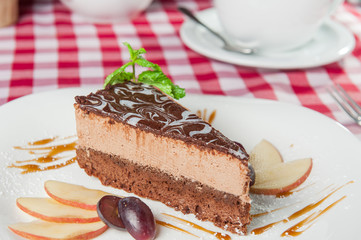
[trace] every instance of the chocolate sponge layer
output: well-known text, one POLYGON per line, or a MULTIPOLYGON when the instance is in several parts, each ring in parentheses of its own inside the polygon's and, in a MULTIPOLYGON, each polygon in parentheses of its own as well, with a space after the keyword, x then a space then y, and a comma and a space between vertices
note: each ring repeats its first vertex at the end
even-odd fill
POLYGON ((83 168, 88 175, 97 177, 103 184, 134 193, 139 196, 159 201, 185 214, 192 213, 199 219, 212 222, 217 226, 233 233, 241 234, 248 232, 246 227, 250 222, 250 218, 249 213, 251 204, 242 202, 237 196, 214 189, 199 182, 183 178, 176 179, 170 175, 153 168, 135 164, 128 160, 116 156, 103 153, 95 150, 78 147, 77 152, 77 160, 80 167, 83 168))

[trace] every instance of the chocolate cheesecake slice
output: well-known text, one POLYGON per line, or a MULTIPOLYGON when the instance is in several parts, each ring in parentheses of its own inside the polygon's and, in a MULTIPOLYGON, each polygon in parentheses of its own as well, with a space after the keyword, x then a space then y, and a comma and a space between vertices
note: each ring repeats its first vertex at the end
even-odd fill
POLYGON ((78 138, 77 159, 79 166, 85 170, 87 174, 99 178, 102 184, 125 190, 134 193, 139 196, 159 201, 186 214, 191 213, 201 220, 211 221, 217 226, 234 233, 245 234, 250 220, 250 206, 249 189, 250 181, 248 163, 248 155, 242 146, 233 142, 200 118, 152 86, 126 81, 85 96, 77 96, 75 105, 76 123, 78 138))

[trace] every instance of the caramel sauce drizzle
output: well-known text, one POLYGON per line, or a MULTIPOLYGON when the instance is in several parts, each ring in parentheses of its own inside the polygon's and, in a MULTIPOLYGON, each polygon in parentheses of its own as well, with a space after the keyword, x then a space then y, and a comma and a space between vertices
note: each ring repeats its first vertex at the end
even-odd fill
MULTIPOLYGON (((49 138, 38 140, 33 142, 29 142, 28 145, 34 146, 39 145, 44 145, 52 142, 56 140, 55 139, 59 138, 57 137, 52 137, 54 138, 49 138)), ((17 148, 21 148, 19 147, 13 147, 17 149, 17 148)))
MULTIPOLYGON (((254 214, 251 215, 252 218, 255 218, 267 215, 274 212, 287 208, 288 208, 297 204, 301 202, 297 202, 290 205, 286 205, 279 208, 264 212, 262 212, 254 214)), ((289 196, 296 192, 299 192, 315 184, 316 183, 312 183, 308 185, 301 188, 297 188, 296 190, 288 191, 288 192, 276 195, 276 198, 284 198, 289 196)), ((324 189, 321 192, 326 190, 331 187, 331 186, 332 185, 328 186, 324 189)))
POLYGON ((32 155, 43 155, 38 157, 28 160, 15 161, 15 164, 11 164, 8 168, 16 168, 23 169, 22 174, 25 174, 35 172, 44 171, 61 168, 70 165, 76 161, 76 157, 74 155, 73 157, 76 146, 76 140, 66 143, 63 141, 71 138, 75 138, 75 136, 69 136, 71 137, 58 138, 60 137, 47 138, 28 143, 27 146, 15 146, 14 149, 26 151, 32 155), (69 153, 73 156, 58 156, 64 153, 69 153), (41 166, 48 163, 53 163, 55 164, 50 165, 46 166, 41 166), (55 163, 60 160, 66 160, 61 163, 55 163), (32 164, 36 162, 38 164, 32 164))
POLYGON ((178 227, 173 225, 169 223, 164 222, 159 220, 156 220, 156 222, 157 224, 168 228, 171 229, 179 231, 193 236, 199 238, 200 238, 199 236, 195 235, 190 232, 178 227))
POLYGON ((231 238, 229 235, 220 233, 221 232, 215 232, 202 227, 202 226, 196 224, 192 222, 186 220, 166 213, 162 213, 162 215, 163 215, 170 218, 175 220, 180 223, 185 224, 193 228, 210 234, 216 237, 217 239, 222 240, 231 240, 231 238))
POLYGON ((313 213, 309 216, 303 220, 289 228, 280 235, 282 236, 296 236, 300 235, 314 224, 318 217, 322 216, 325 213, 333 207, 347 197, 345 196, 342 197, 324 209, 317 212, 313 213), (298 231, 297 230, 306 225, 308 225, 304 230, 298 231))
MULTIPOLYGON (((335 193, 347 185, 352 183, 355 181, 350 181, 337 188, 318 201, 310 204, 292 214, 288 217, 279 221, 271 223, 262 227, 258 228, 252 230, 251 233, 257 235, 261 234, 270 229, 274 226, 280 223, 286 223, 295 219, 311 211, 320 205, 327 199, 335 193)), ((333 206, 337 204, 340 200, 336 201, 335 202, 321 211, 322 213, 323 214, 331 208, 330 206, 332 205, 333 206)), ((306 220, 303 224, 301 220, 301 222, 297 223, 298 228, 307 224, 311 222, 306 220)), ((312 220, 312 221, 316 220, 317 217, 312 220)), ((300 234, 303 232, 299 232, 300 234)), ((292 234, 291 231, 290 234, 292 234)))
POLYGON ((216 116, 216 110, 213 110, 209 116, 207 116, 207 109, 203 109, 203 113, 201 110, 197 110, 196 115, 201 118, 205 121, 209 123, 210 124, 212 124, 216 116))
MULTIPOLYGON (((302 203, 300 202, 295 202, 295 203, 288 205, 282 206, 282 207, 271 210, 264 212, 262 212, 254 214, 251 215, 252 218, 255 218, 267 215, 274 212, 287 208, 288 208, 297 204, 302 203)), ((321 192, 326 190, 332 186, 331 184, 330 186, 328 186, 323 190, 321 192)), ((300 191, 304 189, 309 186, 307 186, 300 189, 300 191)), ((292 194, 286 194, 288 196, 292 194)), ((298 189, 297 192, 299 192, 298 189)), ((311 185, 313 185, 312 183, 311 185)), ((294 190, 293 192, 295 192, 294 190)), ((276 196, 277 198, 277 195, 276 196)))

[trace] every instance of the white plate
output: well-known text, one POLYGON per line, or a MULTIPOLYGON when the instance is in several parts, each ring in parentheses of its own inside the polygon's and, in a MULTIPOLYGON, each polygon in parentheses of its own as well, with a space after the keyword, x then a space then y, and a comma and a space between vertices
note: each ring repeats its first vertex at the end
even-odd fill
MULTIPOLYGON (((353 50, 355 46, 355 39, 351 32, 339 24, 329 19, 320 29, 313 40, 302 47, 290 51, 274 53, 270 52, 262 52, 252 55, 246 55, 231 52, 221 49, 222 42, 201 26, 195 23, 191 19, 186 19, 181 28, 180 35, 185 44, 193 50, 207 57, 221 61, 243 66, 278 69, 283 69, 306 68, 319 66, 334 62, 342 58, 353 50)), ((224 35, 223 31, 217 17, 215 10, 212 8, 206 10, 200 11, 197 15, 200 19, 212 28, 224 35)))
MULTIPOLYGON (((209 113, 216 108, 217 114, 213 125, 231 138, 240 142, 249 150, 263 138, 269 139, 280 150, 286 161, 311 156, 314 160, 314 167, 308 180, 304 183, 305 189, 286 198, 262 197, 254 197, 253 206, 257 208, 263 207, 268 210, 281 205, 296 204, 253 221, 250 228, 259 227, 267 223, 281 219, 313 201, 317 201, 328 193, 331 189, 352 180, 356 183, 346 185, 318 207, 323 209, 344 195, 347 197, 317 220, 313 226, 295 239, 354 239, 359 235, 358 224, 361 211, 360 170, 361 143, 343 127, 329 118, 308 109, 288 104, 266 100, 225 97, 189 95, 180 102, 194 111, 206 108, 209 113), (330 190, 324 188, 331 185, 330 190)), ((15 207, 15 198, 27 196, 37 197, 46 196, 42 186, 45 180, 54 179, 74 183, 123 195, 128 195, 115 189, 102 186, 97 179, 88 176, 75 164, 60 169, 24 175, 16 168, 6 168, 16 160, 29 159, 29 154, 14 150, 13 146, 23 145, 32 140, 38 140, 53 136, 69 136, 75 134, 75 125, 73 105, 75 95, 89 94, 90 89, 71 88, 31 95, 15 100, 0 107, 0 231, 1 240, 20 239, 7 229, 8 224, 33 219, 15 207)), ((162 217, 159 213, 166 212, 202 225, 208 229, 222 231, 209 223, 200 223, 191 215, 184 215, 169 208, 158 202, 145 200, 150 206, 156 217, 190 231, 204 239, 212 239, 211 235, 196 230, 162 217)), ((294 221, 280 224, 263 234, 255 236, 248 236, 244 239, 278 239, 281 233, 290 226, 298 222, 302 217, 294 221)), ((157 239, 195 239, 184 233, 159 226, 157 239)), ((127 233, 114 230, 109 230, 97 238, 98 240, 132 239, 127 233)), ((232 239, 242 239, 244 238, 232 235, 232 239)))

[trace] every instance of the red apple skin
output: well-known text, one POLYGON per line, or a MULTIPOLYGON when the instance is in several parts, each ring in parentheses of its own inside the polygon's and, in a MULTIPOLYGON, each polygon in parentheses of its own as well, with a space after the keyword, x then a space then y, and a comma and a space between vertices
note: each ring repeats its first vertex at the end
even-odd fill
POLYGON ((252 187, 250 190, 250 192, 255 194, 272 195, 277 195, 285 193, 299 186, 300 185, 307 179, 311 172, 313 166, 313 162, 312 160, 310 166, 308 169, 305 173, 305 174, 301 176, 298 180, 291 184, 287 186, 285 186, 281 188, 268 189, 262 188, 256 188, 252 187))
POLYGON ((67 205, 84 209, 89 210, 96 210, 97 206, 95 205, 91 205, 79 202, 77 202, 69 200, 64 199, 57 196, 56 196, 50 192, 45 188, 45 190, 48 195, 48 196, 52 198, 60 203, 67 205))
POLYGON ((88 210, 94 210, 96 211, 98 200, 103 196, 108 195, 110 194, 99 190, 97 190, 84 188, 84 187, 79 185, 62 182, 53 180, 50 180, 45 182, 44 187, 45 191, 48 195, 49 196, 55 200, 63 204, 88 210), (91 199, 95 200, 92 202, 95 202, 91 204, 84 202, 82 202, 80 197, 78 200, 68 199, 67 200, 67 196, 63 196, 52 193, 55 187, 54 185, 59 188, 69 188, 67 189, 76 188, 80 188, 77 190, 82 191, 84 191, 84 196, 86 199, 88 191, 89 192, 98 192, 99 196, 98 194, 99 199, 95 198, 94 199, 94 195, 91 196, 91 199))
POLYGON ((68 217, 70 218, 64 217, 52 217, 46 216, 30 210, 31 209, 26 208, 17 202, 16 203, 17 207, 26 213, 32 216, 46 221, 60 223, 89 223, 101 221, 99 217, 89 218, 80 218, 68 217))
POLYGON ((9 226, 8 228, 14 233, 19 236, 23 237, 30 240, 78 240, 82 239, 83 240, 92 239, 100 235, 105 232, 108 228, 108 227, 106 224, 105 226, 101 228, 91 232, 86 233, 76 236, 70 238, 62 239, 54 238, 50 238, 42 236, 32 234, 14 229, 9 226))

